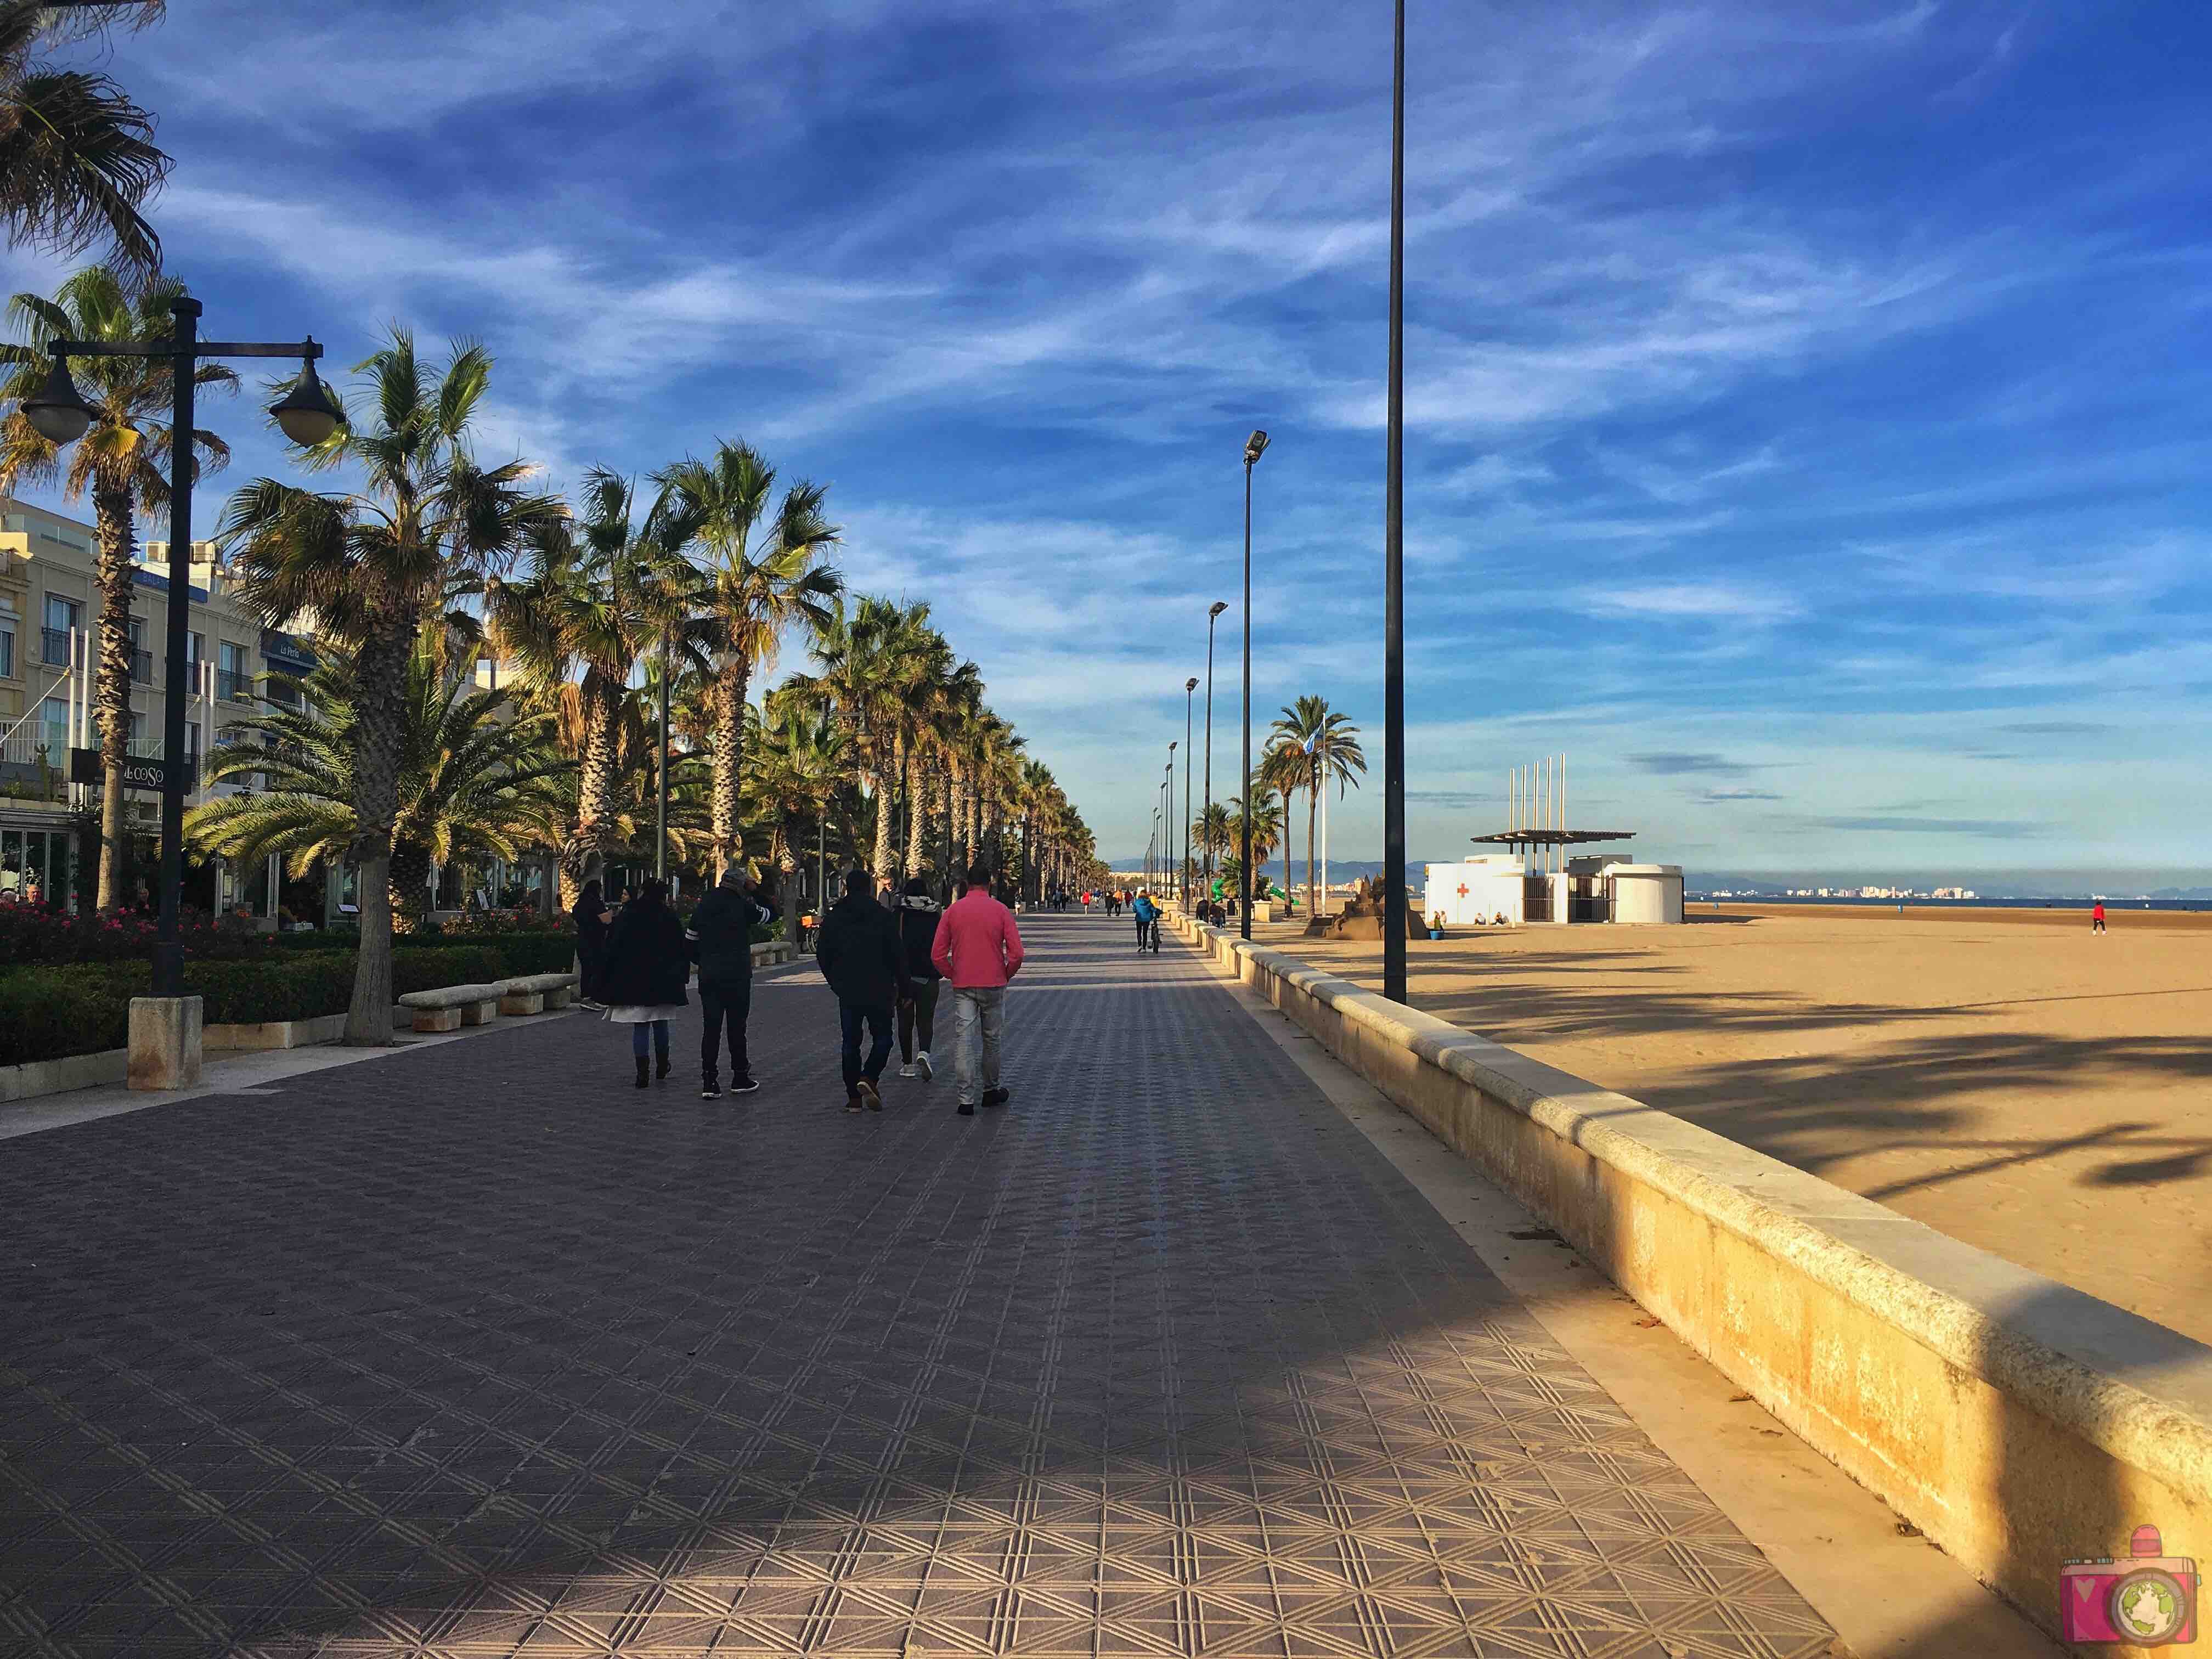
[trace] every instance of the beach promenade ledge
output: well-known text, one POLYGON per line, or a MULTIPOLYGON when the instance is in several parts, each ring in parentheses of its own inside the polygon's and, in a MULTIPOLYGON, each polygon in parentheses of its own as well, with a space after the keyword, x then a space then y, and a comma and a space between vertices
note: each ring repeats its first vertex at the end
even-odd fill
POLYGON ((2061 1565, 2068 1559, 2106 1555, 2138 1524, 2157 1524, 2175 1554, 2184 1540, 2212 1540, 2212 1347, 2007 1261, 1764 1154, 1261 947, 1176 914, 1174 927, 1543 1219, 1581 1254, 1778 1418, 1996 1590, 2055 1633, 2061 1565))

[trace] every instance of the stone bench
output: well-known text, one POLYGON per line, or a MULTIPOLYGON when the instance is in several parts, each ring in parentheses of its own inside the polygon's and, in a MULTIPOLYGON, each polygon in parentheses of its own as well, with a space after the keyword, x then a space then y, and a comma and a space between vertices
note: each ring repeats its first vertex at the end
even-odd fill
POLYGON ((510 978, 501 982, 498 1012, 504 1017, 535 1014, 549 1009, 558 1010, 570 1006, 580 977, 574 973, 548 973, 510 978))
POLYGON ((504 991, 503 984, 464 985, 407 994, 398 998, 398 1006, 410 1012, 413 1031, 431 1033, 450 1031, 463 1026, 485 1024, 497 1017, 504 991))

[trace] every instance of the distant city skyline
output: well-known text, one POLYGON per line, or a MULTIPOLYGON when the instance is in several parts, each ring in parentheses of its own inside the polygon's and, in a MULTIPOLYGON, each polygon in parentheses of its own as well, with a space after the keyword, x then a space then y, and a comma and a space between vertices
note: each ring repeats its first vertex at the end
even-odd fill
MULTIPOLYGON (((2212 18, 2179 0, 2118 9, 1884 0, 1696 8, 1571 3, 1409 7, 1407 531, 1410 848, 1449 850, 1502 823, 1506 768, 1565 750, 1578 809, 1638 830, 1638 854, 1697 868, 1933 870, 1978 886, 1993 867, 2202 866, 2212 793, 2198 759, 2212 737, 2212 484, 2202 70, 2212 18)), ((489 8, 324 9, 216 0, 115 42, 111 61, 180 163, 153 217, 216 337, 324 339, 337 382, 390 322, 483 340, 496 358, 486 447, 542 461, 564 489, 596 462, 635 473, 738 435, 830 489, 854 587, 927 599, 1108 847, 1142 846, 1151 790, 1205 658, 1206 605, 1237 597, 1243 434, 1273 434, 1255 476, 1255 726, 1300 692, 1322 693, 1362 726, 1374 773, 1331 816, 1334 843, 1380 849, 1382 422, 1389 65, 1387 12, 1332 5, 854 3, 780 10, 678 0, 644 10, 533 0, 489 8)), ((247 396, 204 411, 239 451, 204 501, 285 464, 247 396)), ((1235 793, 1237 616, 1229 612, 1216 654, 1214 796, 1235 793)), ((18 250, 0 253, 6 289, 50 290, 65 268, 18 250)))

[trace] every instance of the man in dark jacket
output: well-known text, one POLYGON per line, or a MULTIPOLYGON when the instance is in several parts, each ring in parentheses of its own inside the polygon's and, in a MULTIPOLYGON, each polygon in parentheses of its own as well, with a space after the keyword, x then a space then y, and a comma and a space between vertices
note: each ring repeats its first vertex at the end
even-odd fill
POLYGON ((734 864, 726 868, 719 885, 707 895, 693 912, 686 937, 693 960, 698 963, 698 981, 703 1018, 702 1048, 702 1099, 715 1099, 721 1094, 718 1066, 722 1031, 726 1019, 732 1094, 750 1094, 760 1086, 750 1073, 746 1036, 752 988, 751 929, 775 912, 759 902, 757 886, 734 864))
POLYGON ((894 1007, 904 989, 905 970, 901 939, 895 918, 872 896, 873 881, 867 872, 857 869, 847 873, 844 897, 830 909, 822 924, 817 946, 817 961, 840 1003, 842 1068, 848 1113, 883 1109, 878 1083, 891 1050, 894 1007), (865 1064, 859 1047, 864 1023, 872 1040, 865 1064))

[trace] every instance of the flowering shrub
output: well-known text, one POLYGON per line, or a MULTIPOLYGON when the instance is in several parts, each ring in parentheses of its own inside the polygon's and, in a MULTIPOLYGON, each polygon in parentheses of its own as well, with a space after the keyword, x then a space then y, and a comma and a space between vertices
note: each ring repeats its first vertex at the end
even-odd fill
MULTIPOLYGON (((0 903, 0 965, 149 961, 158 931, 158 918, 149 915, 89 912, 73 915, 27 904, 0 903)), ((234 926, 224 926, 205 913, 186 908, 179 913, 179 935, 187 959, 240 960, 261 957, 269 950, 268 936, 234 926)))

